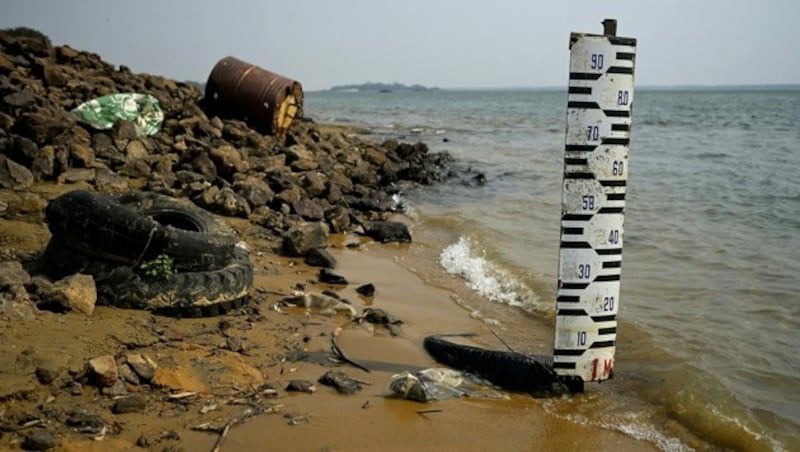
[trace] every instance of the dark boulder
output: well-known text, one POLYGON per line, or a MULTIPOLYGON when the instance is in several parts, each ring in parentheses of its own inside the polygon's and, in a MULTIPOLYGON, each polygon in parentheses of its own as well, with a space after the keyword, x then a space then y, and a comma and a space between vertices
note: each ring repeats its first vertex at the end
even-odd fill
POLYGON ((332 272, 326 268, 322 268, 319 272, 319 281, 326 284, 345 285, 349 284, 346 278, 336 273, 332 272))
POLYGON ((403 223, 395 221, 374 221, 367 224, 365 228, 365 234, 373 239, 382 243, 399 242, 411 242, 411 235, 407 226, 403 223))
POLYGON ((375 288, 373 284, 372 283, 368 283, 355 288, 356 292, 363 296, 367 297, 371 297, 373 296, 375 292, 375 288))
POLYGON ((304 262, 309 265, 318 267, 331 268, 335 268, 337 264, 336 260, 327 249, 321 248, 315 248, 306 253, 304 262))

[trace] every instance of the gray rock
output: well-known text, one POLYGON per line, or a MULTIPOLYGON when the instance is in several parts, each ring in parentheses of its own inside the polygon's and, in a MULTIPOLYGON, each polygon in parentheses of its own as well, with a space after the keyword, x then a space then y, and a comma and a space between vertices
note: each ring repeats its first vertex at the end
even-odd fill
POLYGON ((3 155, 0 155, 0 188, 13 189, 23 189, 28 187, 33 184, 34 180, 32 172, 27 168, 17 163, 3 155))
POLYGON ((371 297, 374 295, 375 289, 374 285, 372 283, 368 283, 358 287, 355 289, 357 293, 366 297, 371 297))
POLYGON ((109 355, 104 355, 91 359, 88 364, 89 369, 94 377, 97 384, 101 387, 111 387, 116 383, 119 377, 119 373, 117 364, 113 356, 109 355))
POLYGON ((308 197, 304 197, 292 203, 291 202, 292 211, 306 220, 313 221, 323 220, 324 216, 324 209, 322 205, 314 199, 309 199, 308 197))
POLYGON ((61 116, 52 116, 53 110, 47 112, 41 110, 36 113, 27 113, 22 115, 22 117, 17 119, 16 125, 20 134, 34 141, 37 145, 42 146, 50 143, 52 139, 60 134, 69 127, 74 127, 74 121, 69 118, 66 112, 62 112, 61 116))
POLYGON ((275 195, 269 185, 262 179, 250 176, 235 182, 233 186, 235 192, 249 203, 249 207, 253 210, 266 205, 272 201, 275 195))
POLYGON ((231 216, 246 218, 250 215, 251 211, 249 203, 242 197, 236 193, 229 187, 225 187, 220 191, 220 195, 217 199, 217 204, 219 207, 219 211, 226 215, 231 216))
POLYGON ((397 242, 411 242, 411 236, 407 226, 403 223, 395 221, 374 221, 366 225, 365 234, 366 235, 382 243, 397 242))
POLYGON ((92 315, 97 299, 97 292, 94 278, 90 275, 86 275, 78 273, 66 277, 54 283, 52 290, 49 295, 50 301, 58 303, 64 308, 68 310, 75 310, 88 315, 92 315))
POLYGON ((291 187, 280 192, 273 198, 288 205, 291 205, 299 200, 303 199, 303 193, 301 189, 297 186, 291 186, 291 187))
POLYGON ((16 261, 4 261, 0 263, 0 289, 4 289, 13 286, 22 286, 31 282, 31 277, 23 268, 20 262, 16 261))
MULTIPOLYGON (((138 135, 136 131, 136 127, 134 122, 130 121, 122 120, 118 120, 112 128, 112 135, 115 140, 124 140, 125 145, 127 145, 127 141, 137 138, 138 135)), ((117 147, 120 149, 124 148, 125 146, 120 146, 117 143, 117 147)))
POLYGON ((327 222, 330 226, 331 232, 335 233, 339 233, 347 231, 350 225, 350 214, 347 208, 340 206, 336 206, 326 210, 324 215, 327 222))
POLYGON ((133 370, 127 362, 123 364, 119 364, 118 366, 120 377, 125 381, 133 385, 140 385, 141 381, 138 375, 133 370))
POLYGON ((307 171, 300 176, 299 181, 300 186, 304 189, 307 194, 312 197, 320 197, 325 192, 327 185, 327 178, 323 173, 316 171, 307 171))
POLYGON ((95 176, 94 183, 98 190, 105 192, 117 193, 129 190, 129 186, 126 178, 122 177, 106 168, 97 168, 95 171, 95 176))
POLYGON ((42 384, 50 384, 64 373, 67 369, 68 365, 68 361, 65 355, 61 355, 45 358, 37 367, 35 373, 38 381, 42 384))
POLYGON ((146 160, 136 160, 134 161, 125 163, 119 170, 119 173, 130 177, 139 178, 145 178, 149 176, 152 170, 146 160))
POLYGON ((190 167, 193 172, 200 174, 204 177, 206 181, 212 183, 216 181, 217 177, 217 169, 213 161, 209 158, 208 153, 202 152, 195 157, 191 162, 191 166, 190 167))
POLYGON ((73 380, 69 380, 66 384, 64 388, 67 393, 73 396, 79 396, 83 394, 83 385, 79 382, 73 380))
POLYGON ((309 265, 319 267, 331 268, 331 269, 336 267, 337 263, 336 259, 324 248, 317 248, 310 250, 306 253, 304 262, 309 265))
POLYGON ((36 430, 27 434, 23 442, 22 447, 24 450, 39 451, 52 449, 56 447, 57 443, 56 436, 48 430, 36 430))
POLYGON ((7 105, 14 107, 23 107, 31 104, 36 102, 36 96, 31 92, 27 90, 22 91, 14 92, 3 97, 3 102, 7 105))
POLYGON ((56 156, 56 150, 51 146, 43 146, 35 152, 32 163, 31 161, 31 172, 35 180, 44 180, 49 179, 55 176, 56 156))
POLYGON ((90 146, 79 143, 71 143, 70 148, 70 156, 74 162, 78 164, 78 166, 85 168, 90 168, 94 167, 95 161, 95 157, 94 150, 90 146))
POLYGON ((84 408, 74 408, 67 413, 64 423, 68 426, 81 429, 94 430, 99 430, 106 424, 99 415, 95 414, 84 408))
POLYGON ((147 401, 146 397, 140 394, 134 394, 127 397, 117 399, 112 406, 111 411, 115 414, 122 414, 145 411, 147 405, 147 401))
POLYGON ((243 158, 240 152, 232 146, 228 145, 222 145, 211 150, 210 157, 216 166, 218 174, 230 180, 235 173, 245 173, 249 168, 249 164, 243 158))
POLYGON ((73 168, 65 171, 59 175, 57 181, 61 184, 70 184, 82 182, 93 182, 96 177, 96 170, 88 168, 73 168))
POLYGON ((121 379, 118 379, 113 385, 108 387, 104 387, 101 389, 101 393, 106 396, 115 397, 126 395, 129 393, 125 384, 121 379))
POLYGON ((304 256, 312 249, 327 248, 327 235, 321 223, 315 222, 306 222, 295 226, 288 231, 284 238, 283 245, 284 251, 291 256, 304 256))
POLYGON ((361 385, 355 380, 340 371, 334 370, 329 370, 319 378, 319 382, 326 385, 334 387, 339 393, 346 394, 352 394, 362 389, 361 385))
POLYGON ((47 202, 37 194, 24 192, 10 199, 7 208, 7 212, 3 215, 7 218, 13 218, 17 216, 24 216, 33 214, 42 218, 47 202))
POLYGON ((315 170, 318 166, 315 161, 314 156, 306 147, 301 144, 296 144, 289 147, 286 152, 286 164, 290 165, 295 171, 302 171, 315 170))
POLYGON ((326 268, 322 268, 319 272, 319 281, 323 283, 329 284, 344 285, 349 284, 346 278, 336 273, 332 272, 326 268))
POLYGON ((158 366, 154 360, 146 354, 138 353, 134 353, 126 355, 127 363, 140 378, 146 381, 150 381, 156 373, 158 366))
POLYGON ((48 279, 40 275, 32 276, 28 287, 32 293, 42 296, 46 296, 52 292, 54 286, 52 282, 48 279))
POLYGON ((150 156, 147 148, 144 143, 140 140, 130 140, 124 148, 125 152, 126 161, 130 163, 139 160, 149 160, 150 156))
POLYGON ((311 393, 315 392, 317 388, 314 384, 309 381, 305 380, 290 380, 287 385, 285 389, 288 392, 300 392, 311 393))
POLYGON ((38 311, 32 302, 24 286, 11 286, 4 292, 0 291, 0 313, 6 318, 13 321, 20 321, 29 320, 35 318, 38 311))

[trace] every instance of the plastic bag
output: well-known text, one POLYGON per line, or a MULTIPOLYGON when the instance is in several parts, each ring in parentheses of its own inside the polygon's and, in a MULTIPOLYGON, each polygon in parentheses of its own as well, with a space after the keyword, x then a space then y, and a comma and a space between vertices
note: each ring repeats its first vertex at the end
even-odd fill
POLYGON ((446 368, 429 368, 413 373, 407 371, 393 376, 389 386, 393 395, 404 399, 425 402, 461 397, 500 399, 508 399, 507 395, 491 388, 489 384, 474 375, 446 368))
POLYGON ((118 93, 103 96, 84 103, 69 112, 80 121, 88 124, 97 129, 110 129, 119 120, 124 120, 134 122, 138 137, 154 135, 160 130, 164 116, 157 99, 151 95, 135 93, 118 93))

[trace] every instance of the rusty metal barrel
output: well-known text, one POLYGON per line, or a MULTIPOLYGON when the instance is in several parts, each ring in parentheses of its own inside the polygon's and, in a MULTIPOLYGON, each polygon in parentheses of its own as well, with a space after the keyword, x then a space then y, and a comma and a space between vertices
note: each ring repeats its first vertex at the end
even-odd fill
POLYGON ((301 83, 230 56, 229 56, 218 61, 212 70, 207 81, 205 95, 206 101, 211 107, 225 115, 244 119, 253 126, 274 135, 283 135, 295 118, 302 116, 303 94, 301 83))

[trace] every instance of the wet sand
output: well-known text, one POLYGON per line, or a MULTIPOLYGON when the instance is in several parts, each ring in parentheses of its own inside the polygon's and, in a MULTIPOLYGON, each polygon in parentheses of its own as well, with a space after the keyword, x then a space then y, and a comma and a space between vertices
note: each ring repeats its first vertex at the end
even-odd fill
MULTIPOLYGON (((510 400, 453 399, 425 404, 386 397, 392 373, 407 369, 439 366, 423 351, 422 342, 425 335, 447 332, 479 332, 486 340, 492 335, 481 321, 469 317, 469 312, 454 303, 450 292, 427 285, 417 276, 394 262, 390 255, 405 253, 404 246, 394 246, 394 250, 343 250, 333 253, 340 262, 336 270, 351 281, 350 288, 371 281, 377 289, 372 305, 388 310, 405 321, 400 338, 379 330, 374 332, 362 327, 346 328, 337 341, 351 359, 380 370, 368 373, 351 368, 345 370, 352 377, 371 383, 356 395, 339 395, 324 386, 314 395, 300 394, 283 400, 287 405, 286 412, 298 416, 307 416, 308 422, 287 426, 287 419, 279 416, 264 416, 238 428, 225 443, 225 450, 250 450, 254 447, 279 450, 405 450, 640 450, 653 449, 650 444, 634 440, 622 434, 563 421, 545 412, 540 401, 523 394, 510 394, 510 400)), ((211 439, 195 433, 186 437, 191 450, 208 447, 211 439)), ((313 380, 322 373, 318 366, 297 367, 295 376, 313 380)), ((353 300, 359 299, 346 288, 341 295, 353 300)))
MULTIPOLYGON (((340 263, 335 270, 350 281, 345 288, 316 283, 317 269, 272 253, 274 244, 263 240, 257 227, 244 220, 227 219, 250 245, 256 270, 256 290, 250 307, 237 315, 199 319, 176 319, 109 307, 98 307, 90 318, 78 313, 37 312, 29 320, 0 315, 0 419, 39 413, 64 413, 79 407, 98 415, 109 428, 104 435, 74 432, 64 433, 48 421, 44 424, 59 431, 59 450, 122 450, 144 445, 151 449, 212 450, 220 434, 191 430, 202 423, 222 427, 249 407, 235 402, 245 394, 271 410, 230 428, 221 451, 277 450, 584 450, 652 450, 654 446, 623 434, 558 418, 545 410, 543 400, 512 393, 509 400, 454 399, 425 404, 386 397, 391 376, 401 371, 438 366, 421 347, 425 335, 460 332, 479 332, 478 345, 503 348, 487 326, 454 301, 458 296, 449 290, 426 283, 421 274, 439 271, 421 254, 410 252, 410 245, 383 245, 361 241, 360 248, 345 248, 345 242, 359 242, 357 237, 334 238, 331 251, 340 263), (34 374, 41 362, 59 360, 66 372, 80 373, 88 359, 105 354, 120 357, 132 352, 149 354, 160 368, 151 386, 128 385, 129 392, 144 394, 148 401, 145 411, 115 415, 110 410, 115 398, 86 385, 81 395, 68 395, 59 384, 65 376, 48 385, 39 384, 34 374), (397 337, 381 326, 351 323, 343 314, 331 317, 299 308, 271 309, 283 294, 287 294, 300 283, 310 291, 333 290, 352 302, 359 312, 368 305, 384 309, 405 321, 397 337), (365 383, 360 393, 341 396, 334 389, 315 382, 329 369, 337 369, 365 383), (336 341, 347 356, 373 370, 369 373, 346 364, 337 366, 325 359, 336 327, 342 327, 336 341), (313 394, 285 392, 287 382, 294 379, 313 381, 318 388, 313 394), (288 352, 301 349, 321 359, 320 363, 284 360, 288 352), (377 290, 372 298, 360 297, 354 289, 364 283, 373 283, 377 290), (272 387, 275 391, 251 394, 272 387), (169 397, 188 393, 185 399, 169 397)), ((44 246, 49 235, 42 222, 0 220, 4 246, 27 254, 44 246)), ((25 431, 0 435, 0 449, 19 449, 25 431)))

